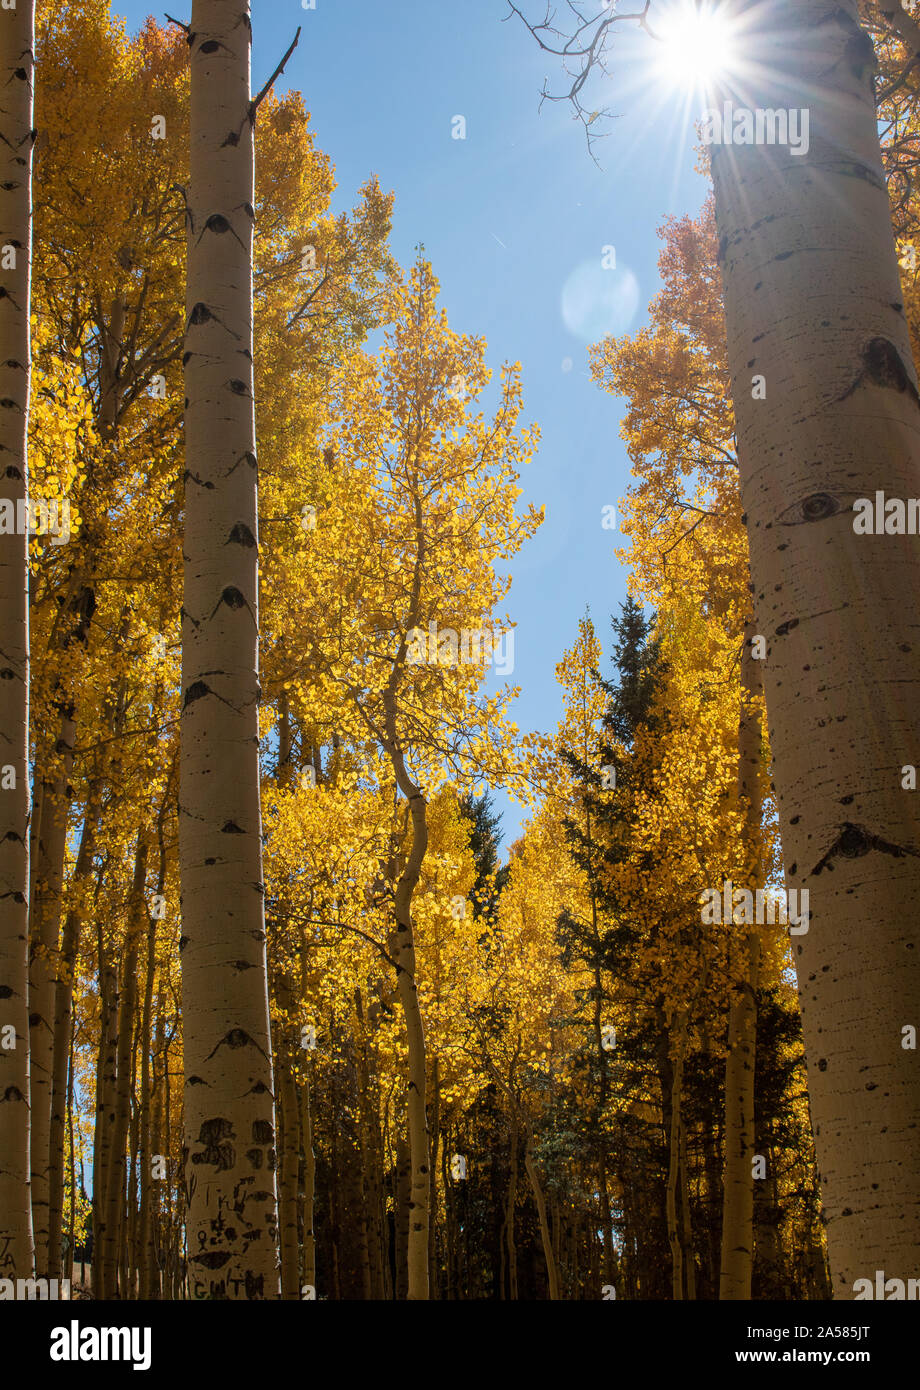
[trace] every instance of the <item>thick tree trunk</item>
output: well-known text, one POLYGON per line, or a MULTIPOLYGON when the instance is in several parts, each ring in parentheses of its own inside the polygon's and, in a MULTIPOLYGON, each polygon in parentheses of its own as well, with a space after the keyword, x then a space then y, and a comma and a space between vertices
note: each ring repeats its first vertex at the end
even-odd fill
POLYGON ((28 427, 30 380, 30 289, 31 285, 34 3, 21 0, 16 10, 4 13, 0 25, 0 71, 3 75, 0 109, 0 237, 6 261, 11 250, 15 264, 3 270, 0 303, 0 406, 0 499, 13 520, 0 539, 0 873, 0 1268, 0 1277, 29 1278, 33 1272, 34 1257, 30 1173, 30 1061, 28 975, 30 860, 28 532, 17 515, 28 499, 28 427))
POLYGON ((916 761, 916 713, 920 697, 920 556, 913 536, 855 534, 853 504, 857 498, 918 496, 920 408, 882 169, 872 85, 874 62, 871 44, 857 25, 857 0, 734 0, 731 9, 746 21, 738 47, 757 55, 740 88, 718 93, 739 107, 808 111, 808 152, 779 145, 714 144, 712 161, 743 504, 747 521, 757 629, 767 640, 764 683, 788 887, 810 891, 810 930, 794 938, 813 1119, 835 1296, 852 1297, 854 1281, 882 1268, 889 1278, 913 1278, 920 1241, 920 1072, 900 1039, 920 996, 920 937, 913 905, 920 894, 920 848, 915 801, 901 786, 901 766, 916 761), (765 380, 766 400, 752 397, 754 374, 765 380))
POLYGON ((185 1100, 184 1139, 188 1245, 193 1296, 223 1299, 259 1299, 279 1297, 274 1120, 262 878, 258 732, 258 533, 252 347, 253 130, 255 114, 250 95, 251 26, 248 0, 194 0, 190 25, 191 79, 186 352, 186 507, 179 836, 182 891, 185 1100))

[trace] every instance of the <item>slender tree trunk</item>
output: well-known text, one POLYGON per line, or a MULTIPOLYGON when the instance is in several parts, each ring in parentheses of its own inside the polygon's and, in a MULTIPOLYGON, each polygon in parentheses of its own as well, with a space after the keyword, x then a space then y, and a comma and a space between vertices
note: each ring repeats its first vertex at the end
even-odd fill
POLYGON ((428 1251, 429 1200, 430 1194, 429 1171, 430 1146, 426 1107, 426 1048, 416 980, 416 963, 412 907, 413 894, 419 878, 428 843, 427 808, 424 796, 408 775, 404 757, 396 736, 395 706, 385 696, 388 749, 400 789, 408 800, 411 824, 411 844, 404 868, 398 879, 394 895, 396 952, 398 989, 406 1026, 408 1059, 407 1111, 411 1174, 410 1215, 408 1243, 408 1300, 423 1300, 429 1298, 428 1251))
POLYGON ((401 1135, 397 1138, 396 1153, 395 1229, 396 1277, 396 1298, 399 1302, 408 1298, 409 1278, 408 1263, 411 1191, 411 1163, 409 1145, 401 1135))
POLYGON ((810 120, 807 153, 781 145, 715 144, 712 159, 742 496, 747 521, 757 629, 767 640, 764 681, 787 885, 810 893, 810 929, 794 939, 813 1118, 835 1295, 850 1299, 855 1280, 883 1268, 887 1277, 913 1278, 920 1241, 920 1072, 900 1041, 920 997, 920 937, 914 905, 920 895, 920 850, 915 801, 902 787, 902 765, 916 762, 916 714, 920 696, 920 556, 913 536, 856 534, 854 500, 916 497, 920 453, 920 407, 879 148, 872 44, 858 26, 858 0, 733 0, 731 10, 745 21, 738 47, 756 54, 756 65, 740 63, 745 89, 717 94, 745 107, 803 110, 810 120), (753 375, 765 378, 766 400, 753 398, 753 375))
POLYGON ((0 15, 0 71, 3 75, 0 119, 0 241, 6 261, 11 251, 14 264, 0 273, 0 406, 0 454, 5 455, 0 470, 0 504, 4 513, 4 533, 0 538, 0 1253, 0 1277, 30 1278, 35 1261, 30 1175, 30 1115, 29 940, 30 860, 28 531, 18 514, 28 501, 28 429, 30 378, 30 299, 32 236, 32 195, 34 2, 21 0, 17 9, 0 15))
MULTIPOLYGON (((725 1089, 725 1155, 723 1181, 723 1210, 719 1297, 724 1300, 750 1300, 753 1263, 753 1203, 754 1181, 752 1167, 755 1140, 754 1115, 757 1010, 756 995, 759 974, 760 934, 755 924, 745 936, 740 979, 730 1004, 725 1089)), ((752 642, 756 634, 753 621, 746 625, 741 666, 741 705, 738 736, 739 757, 737 787, 742 823, 741 839, 745 865, 743 886, 755 890, 762 883, 761 846, 762 795, 761 790, 762 729, 759 702, 761 694, 760 662, 753 657, 752 642)))
POLYGON ((279 1297, 274 1118, 262 876, 258 733, 258 534, 252 346, 253 131, 255 116, 250 94, 251 25, 249 0, 193 0, 190 30, 191 80, 185 381, 186 503, 179 838, 182 885, 186 1222, 193 1294, 222 1300, 279 1297))
POLYGON ((428 1251, 430 1297, 435 1300, 438 1296, 437 1285, 436 1256, 437 1212, 438 1208, 437 1191, 437 1168, 439 1144, 440 1106, 440 1089, 439 1060, 437 1056, 433 1059, 431 1088, 432 1102, 432 1112, 430 1128, 431 1139, 429 1165, 430 1184, 429 1191, 429 1228, 428 1251))
POLYGON ((360 1029, 357 1053, 359 1104, 359 1133, 362 1161, 362 1170, 368 1222, 368 1244, 371 1280, 371 1297, 375 1302, 384 1299, 384 1253, 381 1239, 379 1161, 376 1118, 372 1113, 366 1025, 361 992, 359 988, 355 993, 357 1014, 360 1029))
POLYGON ((560 1298, 558 1273, 548 1219, 546 1198, 534 1158, 532 1137, 528 1131, 526 1135, 525 1150, 525 1168, 531 1184, 538 1215, 542 1245, 546 1265, 550 1300, 556 1301, 560 1298))
POLYGON ((50 1121, 49 1166, 48 1278, 59 1278, 61 1273, 64 1184, 64 1135, 69 1078, 68 1060, 72 1039, 73 980, 83 923, 86 914, 83 895, 87 892, 92 874, 92 859, 100 810, 98 802, 94 797, 87 806, 71 886, 72 901, 66 916, 56 974, 52 1066, 52 1097, 50 1121))
POLYGON ((309 1065, 301 1094, 301 1122, 304 1159, 303 1252, 303 1272, 304 1284, 316 1288, 316 1246, 314 1226, 315 1182, 315 1156, 314 1152, 309 1065))
POLYGON ((518 1144, 519 1138, 517 1121, 512 1117, 510 1143, 510 1169, 507 1202, 506 1231, 508 1266, 508 1278, 509 1300, 518 1301, 518 1291, 517 1251, 515 1233, 515 1219, 518 1184, 518 1144))
POLYGON ((680 1191, 682 1222, 682 1239, 684 1254, 686 1299, 691 1301, 697 1298, 696 1269, 690 1201, 690 1183, 688 1165, 688 1152, 686 1123, 682 1113, 681 1118, 679 1142, 680 1176, 680 1191))
POLYGON ((116 1076, 118 979, 113 950, 106 949, 101 917, 97 913, 97 967, 99 984, 100 1028, 99 1050, 97 1059, 95 1117, 92 1172, 93 1190, 93 1236, 92 1277, 94 1298, 102 1300, 108 1297, 102 1253, 106 1240, 106 1208, 105 1197, 110 1166, 112 1128, 115 1118, 114 1092, 116 1076))
POLYGON ((131 1075, 129 1093, 130 1120, 128 1136, 127 1187, 126 1205, 121 1225, 120 1248, 121 1252, 120 1283, 123 1298, 137 1299, 138 1245, 138 1203, 139 1115, 136 1101, 137 1087, 137 1062, 138 1030, 135 1025, 132 1041, 131 1075))
MULTIPOLYGON (((149 1048, 145 1049, 141 1085, 141 1161, 139 1247, 140 1273, 139 1296, 143 1301, 160 1298, 159 1273, 156 1255, 160 1213, 159 1192, 162 1179, 153 1177, 153 1160, 161 1154, 159 1148, 162 1129, 162 1090, 158 1085, 156 1059, 162 1051, 163 1042, 162 992, 159 987, 157 994, 155 1036, 152 1042, 152 1059, 149 1048)), ((148 973, 145 991, 145 1013, 149 1019, 150 1002, 155 964, 155 919, 151 919, 148 941, 148 973)), ((144 1036, 149 1038, 149 1021, 144 1036)))
POLYGON ((277 1081, 281 1122, 281 1167, 279 1185, 279 1227, 281 1258, 281 1293, 284 1300, 299 1300, 301 1296, 299 1262, 298 1219, 298 1193, 301 1125, 296 1082, 294 1077, 289 1044, 286 1038, 282 1038, 280 1047, 276 1051, 278 1070, 277 1081))
POLYGON ((683 1272, 683 1256, 677 1216, 677 1199, 679 1160, 679 1140, 681 1120, 681 1099, 684 1052, 683 1028, 681 1028, 678 1040, 677 1056, 674 1061, 673 1080, 670 1099, 669 1132, 669 1167, 666 1189, 666 1217, 672 1269, 672 1296, 675 1301, 684 1299, 683 1272))
MULTIPOLYGON (((69 1028, 70 1036, 66 1106, 69 1164, 69 1197, 67 1257, 63 1267, 64 1276, 72 1283, 73 1279, 75 1240, 76 1183, 76 1165, 74 1109, 74 1020, 71 1012, 69 1028)), ((81 1158, 81 1185, 82 1183, 82 1156, 81 1158)))
POLYGON ((750 1300, 753 1257, 753 1222, 754 1090, 757 1011, 756 996, 760 950, 759 932, 753 931, 746 935, 744 954, 744 975, 730 1006, 725 1091, 725 1152, 723 1182, 723 1207, 719 1297, 723 1300, 750 1300))
MULTIPOLYGON (((120 1255, 127 1245, 127 1190, 126 1146, 129 1130, 131 1106, 131 1062, 135 1030, 138 948, 145 915, 144 895, 148 852, 148 843, 145 829, 138 831, 123 963, 121 987, 119 993, 117 1037, 109 1147, 109 1159, 104 1192, 104 1229, 100 1261, 107 1297, 114 1297, 120 1262, 120 1255)), ((122 1282, 118 1292, 123 1299, 128 1294, 122 1282)))
MULTIPOLYGON (((137 1239, 137 1265, 140 1296, 144 1300, 151 1297, 152 1258, 151 1203, 153 1185, 151 1139, 151 1027, 154 985, 156 970, 157 914, 148 915, 144 997, 141 1021, 141 1063, 138 1148, 139 1152, 139 1205, 137 1239)), ((168 797, 168 784, 158 819, 159 865, 155 896, 162 901, 165 897, 167 858, 164 836, 164 826, 168 797)))
POLYGON ((66 845, 71 792, 70 779, 73 767, 74 722, 67 711, 61 718, 61 736, 56 752, 58 774, 53 782, 45 782, 42 795, 42 821, 38 841, 38 862, 30 927, 30 1043, 32 1198, 36 1267, 39 1277, 47 1275, 49 1255, 50 1144, 57 972, 66 845))

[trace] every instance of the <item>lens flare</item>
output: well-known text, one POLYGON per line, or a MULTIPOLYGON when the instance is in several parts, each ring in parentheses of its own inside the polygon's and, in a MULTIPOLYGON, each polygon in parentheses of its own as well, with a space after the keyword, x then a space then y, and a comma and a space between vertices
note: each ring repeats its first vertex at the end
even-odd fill
POLYGON ((659 39, 657 65, 662 79, 673 85, 688 88, 705 88, 727 69, 733 57, 729 26, 717 10, 691 3, 676 6, 663 18, 656 30, 659 39))

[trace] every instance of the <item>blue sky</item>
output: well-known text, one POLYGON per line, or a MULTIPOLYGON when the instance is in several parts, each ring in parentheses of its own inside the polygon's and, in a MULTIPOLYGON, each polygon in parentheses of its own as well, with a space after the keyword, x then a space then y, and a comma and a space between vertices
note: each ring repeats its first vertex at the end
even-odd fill
MULTIPOLYGON (((554 667, 573 640, 587 604, 605 643, 609 617, 625 596, 626 573, 614 554, 620 533, 601 528, 602 507, 617 502, 629 486, 629 464, 619 437, 620 404, 589 381, 586 346, 605 332, 635 332, 659 286, 657 228, 668 214, 696 213, 707 191, 695 165, 693 127, 704 102, 664 81, 650 63, 655 47, 643 34, 623 31, 609 78, 595 81, 589 104, 608 104, 618 115, 597 148, 598 169, 567 103, 538 105, 544 78, 559 92, 565 79, 558 59, 544 53, 500 0, 317 0, 309 11, 296 0, 253 0, 253 88, 258 91, 302 23, 301 41, 277 87, 302 90, 320 146, 337 166, 337 206, 352 206, 356 189, 371 172, 396 196, 391 248, 402 265, 410 264, 420 241, 433 266, 452 328, 486 337, 490 367, 507 360, 522 362, 525 421, 537 420, 543 433, 538 455, 523 475, 524 499, 546 505, 546 522, 513 564, 508 610, 516 622, 514 682, 523 688, 513 716, 522 729, 554 730, 561 708, 554 667), (600 269, 603 247, 615 246, 616 270, 600 269), (465 117, 466 139, 452 139, 453 117, 465 117)), ((113 3, 134 31, 151 9, 150 3, 113 3)), ((517 833, 520 812, 500 795, 506 841, 517 833)), ((190 0, 172 0, 168 12, 188 21, 190 0)), ((529 0, 529 15, 542 18, 543 0, 529 0)))

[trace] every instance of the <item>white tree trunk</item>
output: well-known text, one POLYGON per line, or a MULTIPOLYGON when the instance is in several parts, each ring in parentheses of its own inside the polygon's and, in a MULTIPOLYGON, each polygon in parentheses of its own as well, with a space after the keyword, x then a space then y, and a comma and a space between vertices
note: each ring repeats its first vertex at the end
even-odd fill
POLYGON ((258 747, 258 609, 257 482, 253 387, 252 267, 254 155, 250 78, 251 29, 248 0, 194 0, 190 27, 191 83, 186 356, 186 509, 181 740, 180 843, 185 1079, 184 1147, 190 1281, 194 1298, 277 1299, 279 1292, 273 1093, 265 946, 258 747))
MULTIPOLYGON (((750 1300, 754 1251, 753 1210, 754 1182, 752 1165, 755 1141, 755 1089, 757 998, 761 940, 756 924, 746 934, 739 973, 729 1011, 725 1090, 725 1143, 719 1297, 723 1300, 750 1300)), ((753 658, 754 623, 747 622, 741 661, 741 705, 739 717, 737 786, 739 810, 743 817, 742 848, 746 861, 741 885, 753 891, 763 887, 762 845, 762 803, 760 769, 763 743, 760 698, 762 691, 760 661, 753 658)))
POLYGON ((901 788, 901 766, 918 761, 917 710, 920 703, 920 553, 916 537, 855 535, 852 507, 855 498, 920 496, 920 410, 881 164, 872 88, 873 48, 857 25, 857 0, 734 0, 733 9, 749 21, 739 45, 758 57, 734 90, 718 94, 740 107, 809 110, 809 149, 800 155, 781 145, 713 144, 713 169, 743 501, 748 529, 757 631, 767 640, 764 678, 787 886, 810 891, 810 930, 793 938, 804 1029, 811 1103, 835 1295, 851 1298, 857 1277, 916 1277, 920 1231, 920 1079, 915 1052, 902 1048, 902 1029, 917 1022, 920 952, 915 905, 920 894, 920 832, 915 794, 901 788), (765 379, 766 400, 752 395, 754 375, 765 379))
MULTIPOLYGON (((30 1099, 28 959, 30 781, 29 776, 29 682, 28 537, 16 524, 0 537, 0 1277, 32 1277, 34 1259, 30 1177, 30 1099)), ((15 514, 28 495, 27 445, 30 380, 30 273, 32 234, 32 193, 34 4, 20 0, 16 9, 0 12, 0 255, 5 263, 0 278, 0 497, 15 514)))

